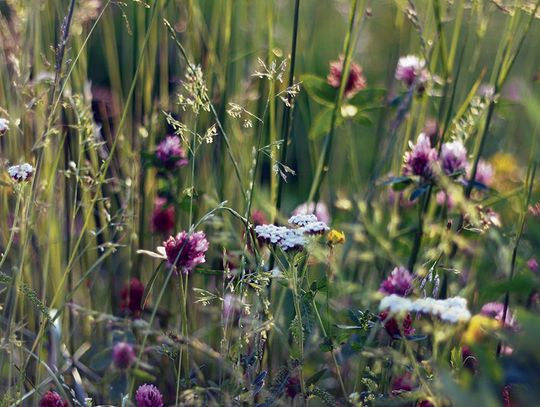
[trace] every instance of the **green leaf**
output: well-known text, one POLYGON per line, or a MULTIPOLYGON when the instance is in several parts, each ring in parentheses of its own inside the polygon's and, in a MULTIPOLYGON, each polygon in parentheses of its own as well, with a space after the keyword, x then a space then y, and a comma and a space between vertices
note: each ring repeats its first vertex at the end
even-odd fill
POLYGON ((309 131, 309 139, 314 140, 325 135, 330 131, 332 118, 333 110, 329 108, 324 109, 324 110, 317 114, 309 131))
POLYGON ((306 90, 309 95, 317 102, 321 104, 333 107, 335 103, 337 92, 338 94, 338 89, 331 86, 327 82, 326 78, 322 78, 312 74, 306 74, 301 76, 302 85, 306 90))
POLYGON ((306 380, 306 386, 314 385, 315 384, 323 377, 327 370, 328 369, 324 368, 313 375, 306 380))
POLYGON ((143 382, 153 382, 157 381, 157 378, 153 375, 141 369, 137 368, 131 370, 132 374, 143 382))
POLYGON ((367 88, 360 91, 346 102, 359 108, 364 108, 371 105, 376 104, 380 105, 386 93, 386 89, 374 88, 367 88))

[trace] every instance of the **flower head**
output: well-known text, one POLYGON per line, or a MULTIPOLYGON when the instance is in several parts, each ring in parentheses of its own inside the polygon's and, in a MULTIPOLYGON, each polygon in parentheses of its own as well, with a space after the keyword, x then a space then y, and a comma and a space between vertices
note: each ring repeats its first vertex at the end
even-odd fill
POLYGON ((293 210, 292 215, 310 214, 314 214, 317 218, 318 221, 321 221, 327 224, 331 223, 330 215, 327 206, 323 202, 319 202, 315 204, 312 202, 304 203, 300 205, 293 210))
MULTIPOLYGON (((475 181, 484 185, 488 187, 492 184, 493 180, 494 173, 493 166, 488 162, 482 159, 480 159, 478 163, 475 177, 475 181)), ((470 164, 467 168, 467 176, 470 178, 472 167, 471 169, 470 164)))
POLYGON ((411 293, 412 289, 412 284, 413 278, 409 271, 405 268, 400 266, 401 267, 395 267, 388 278, 382 282, 379 290, 387 295, 394 294, 402 296, 407 296, 411 293))
POLYGON ((7 119, 1 118, 0 119, 0 136, 3 136, 9 129, 9 122, 7 119))
POLYGON ((317 222, 318 220, 316 216, 312 214, 296 214, 298 215, 294 215, 289 218, 288 223, 294 225, 302 227, 308 225, 306 224, 317 222))
POLYGON ((396 378, 392 383, 392 394, 396 395, 406 391, 410 391, 416 387, 414 379, 410 372, 405 372, 404 374, 396 378))
MULTIPOLYGON (((500 323, 502 323, 504 312, 504 304, 499 302, 491 302, 483 305, 480 311, 480 314, 494 319, 500 323)), ((511 311, 507 307, 505 321, 505 326, 510 328, 514 330, 517 326, 514 316, 511 311)))
POLYGON ((202 232, 195 232, 190 235, 184 231, 177 234, 176 237, 171 236, 168 240, 163 243, 167 259, 169 264, 174 265, 176 269, 186 274, 192 271, 196 266, 206 262, 205 255, 209 247, 209 244, 204 233, 202 232))
POLYGON ((125 284, 120 293, 121 298, 120 309, 124 311, 130 311, 132 315, 139 316, 143 308, 142 300, 144 295, 145 287, 141 281, 134 277, 129 281, 130 282, 125 284))
POLYGON ((436 149, 431 147, 430 139, 422 132, 418 137, 416 144, 410 143, 411 151, 405 153, 403 171, 404 175, 413 175, 420 176, 424 178, 429 178, 432 174, 432 167, 438 156, 436 149))
POLYGON ((456 173, 460 171, 465 171, 467 164, 467 151, 461 141, 455 141, 451 142, 442 144, 441 155, 441 161, 442 167, 444 171, 447 175, 451 175, 456 173))
POLYGON ((156 149, 156 155, 157 159, 161 162, 164 167, 169 170, 187 165, 188 163, 185 152, 181 145, 181 142, 179 137, 175 135, 169 135, 161 142, 159 144, 156 149))
POLYGON ((527 261, 527 266, 531 272, 536 273, 538 273, 539 269, 539 264, 535 257, 531 258, 527 261))
MULTIPOLYGON (((367 85, 367 81, 363 74, 361 66, 351 61, 349 75, 345 87, 344 95, 348 98, 353 96, 359 91, 365 89, 367 85)), ((327 80, 329 85, 335 88, 339 88, 340 87, 344 63, 344 58, 340 57, 339 61, 334 61, 330 63, 330 68, 327 80)))
POLYGON ((416 81, 424 82, 427 75, 425 69, 425 61, 414 55, 408 55, 399 59, 396 69, 395 74, 395 78, 400 81, 404 82, 407 86, 411 86, 416 81))
POLYGON ((19 182, 30 180, 34 172, 34 168, 28 163, 23 164, 11 166, 7 169, 10 176, 14 181, 19 182))
POLYGON ((472 317, 466 330, 463 335, 462 340, 465 344, 470 345, 477 343, 489 333, 499 328, 500 324, 495 320, 487 316, 478 314, 472 317))
POLYGON ((175 209, 173 205, 169 205, 166 199, 162 197, 157 197, 154 202, 154 207, 151 218, 151 227, 152 231, 157 232, 164 234, 169 234, 174 227, 176 215, 175 209))
POLYGON ((135 360, 136 356, 135 357, 135 352, 132 345, 126 342, 119 342, 114 345, 113 350, 113 359, 115 366, 121 369, 126 369, 130 367, 135 360))
POLYGON ((142 384, 138 389, 135 396, 137 404, 137 407, 164 407, 163 399, 162 395, 156 386, 149 384, 142 384))
POLYGON ((412 326, 412 319, 410 313, 407 313, 404 318, 400 330, 400 327, 397 319, 392 317, 389 312, 384 311, 379 314, 379 318, 383 324, 384 328, 391 338, 398 338, 402 337, 402 332, 405 337, 408 337, 414 334, 415 330, 412 326))
POLYGON ((337 229, 333 229, 331 230, 330 230, 327 236, 327 241, 329 245, 333 246, 337 244, 341 244, 345 243, 346 238, 344 232, 336 230, 337 229))
POLYGON ((44 394, 39 403, 39 407, 68 407, 68 405, 67 401, 63 400, 61 396, 57 393, 53 391, 49 391, 44 394))
POLYGON ((252 214, 252 220, 254 225, 260 225, 268 223, 268 221, 264 212, 260 210, 254 210, 252 214))

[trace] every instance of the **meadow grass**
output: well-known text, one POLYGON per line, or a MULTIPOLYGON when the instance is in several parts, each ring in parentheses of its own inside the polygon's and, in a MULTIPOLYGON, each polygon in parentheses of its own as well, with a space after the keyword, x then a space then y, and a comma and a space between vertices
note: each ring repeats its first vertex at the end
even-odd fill
POLYGON ((526 0, 302 0, 280 1, 214 0, 125 0, 49 0, 45 2, 10 0, 0 3, 0 406, 100 406, 224 405, 485 406, 536 405, 539 395, 539 284, 540 213, 537 163, 540 108, 539 1, 526 0))

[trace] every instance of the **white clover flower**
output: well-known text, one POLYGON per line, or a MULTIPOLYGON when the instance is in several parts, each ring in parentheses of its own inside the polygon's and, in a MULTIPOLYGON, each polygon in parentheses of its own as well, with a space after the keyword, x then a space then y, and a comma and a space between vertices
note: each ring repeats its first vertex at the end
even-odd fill
POLYGON ((15 181, 19 182, 29 180, 32 176, 34 172, 34 168, 28 162, 23 164, 11 166, 8 168, 8 172, 11 178, 15 181))
POLYGON ((392 314, 396 314, 408 312, 415 312, 432 315, 438 317, 442 320, 451 323, 467 322, 471 317, 470 311, 467 308, 467 304, 466 299, 459 297, 454 297, 442 300, 431 298, 421 298, 412 300, 393 294, 383 298, 380 303, 379 310, 386 310, 392 314))
POLYGON ((9 129, 9 122, 7 119, 1 118, 0 119, 0 136, 4 135, 9 129))
POLYGON ((403 81, 408 86, 412 85, 417 78, 423 78, 423 71, 426 64, 424 60, 414 55, 409 55, 400 58, 397 65, 395 74, 395 78, 400 81, 403 81))
POLYGON ((300 227, 308 225, 309 223, 313 223, 318 221, 318 218, 313 214, 298 214, 291 216, 288 221, 288 223, 293 225, 300 226, 300 227))

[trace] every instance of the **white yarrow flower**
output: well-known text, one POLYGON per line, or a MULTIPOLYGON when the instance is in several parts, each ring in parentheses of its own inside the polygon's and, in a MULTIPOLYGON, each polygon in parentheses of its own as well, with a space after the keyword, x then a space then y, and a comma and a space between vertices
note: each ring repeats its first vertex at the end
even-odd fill
POLYGON ((15 181, 19 182, 29 180, 32 176, 34 172, 34 168, 28 162, 23 164, 11 166, 8 168, 8 172, 11 178, 15 181))
POLYGON ((379 310, 386 310, 391 314, 397 314, 409 312, 415 312, 437 316, 442 320, 451 323, 467 322, 471 317, 471 314, 467 307, 466 299, 459 297, 454 297, 442 300, 431 298, 421 298, 413 300, 393 294, 383 298, 380 303, 379 310))

